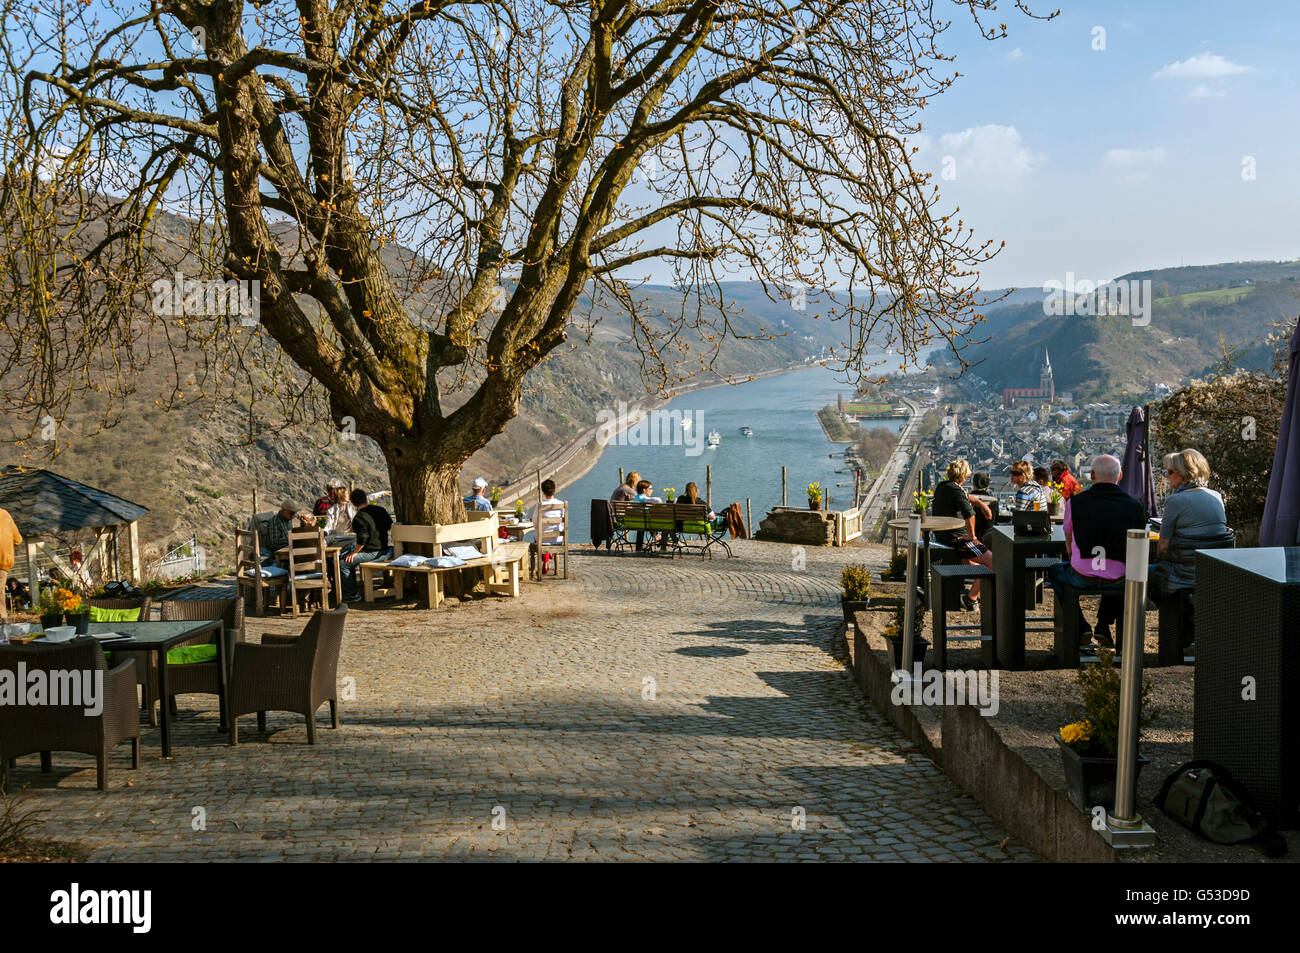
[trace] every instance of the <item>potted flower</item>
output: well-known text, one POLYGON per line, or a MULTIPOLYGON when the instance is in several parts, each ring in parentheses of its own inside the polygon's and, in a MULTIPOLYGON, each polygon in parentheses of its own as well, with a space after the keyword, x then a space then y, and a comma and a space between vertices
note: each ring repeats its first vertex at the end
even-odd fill
POLYGON ((921 490, 913 492, 914 512, 924 516, 927 512, 930 504, 933 498, 933 492, 921 490))
POLYGON ((663 490, 665 500, 670 503, 674 502, 676 494, 676 488, 668 487, 663 490))
POLYGON ((907 560, 907 555, 904 551, 895 554, 891 557, 889 573, 892 580, 905 580, 906 576, 907 560))
POLYGON ((88 633, 89 615, 90 607, 80 596, 67 590, 60 590, 60 592, 67 592, 67 596, 61 600, 64 615, 67 624, 75 625, 76 635, 84 635, 88 633))
POLYGON ((72 594, 67 590, 59 587, 50 586, 41 588, 38 606, 42 628, 46 629, 63 624, 63 616, 64 612, 60 598, 60 593, 72 594))
POLYGON ((819 510, 822 499, 822 490, 820 482, 811 482, 807 487, 809 510, 819 510))
MULTIPOLYGON (((884 633, 888 648, 892 668, 896 670, 903 666, 903 647, 901 634, 905 626, 905 605, 900 604, 895 611, 893 624, 887 627, 884 633)), ((914 663, 923 663, 930 643, 921 635, 924 623, 924 614, 918 599, 918 606, 913 615, 913 646, 912 657, 914 663)))
POLYGON ((490 501, 495 509, 499 503, 502 493, 502 488, 498 486, 494 486, 491 490, 490 501))
MULTIPOLYGON (((1113 664, 1114 653, 1106 649, 1097 649, 1097 664, 1086 665, 1075 676, 1083 691, 1084 708, 1082 718, 1077 710, 1071 710, 1073 722, 1061 727, 1056 737, 1071 800, 1085 812, 1098 804, 1112 810, 1114 805, 1117 764, 1121 675, 1113 664)), ((1151 712, 1148 702, 1151 690, 1150 682, 1144 681, 1141 694, 1141 727, 1149 723, 1151 712)), ((1138 774, 1149 760, 1139 754, 1137 761, 1138 774)))
POLYGON ((841 575, 842 595, 841 600, 844 619, 846 623, 853 622, 853 613, 866 610, 871 597, 872 583, 870 572, 864 564, 852 563, 843 567, 841 575))
POLYGON ((1058 481, 1048 483, 1047 488, 1049 496, 1049 516, 1052 518, 1059 518, 1063 516, 1064 501, 1063 490, 1063 484, 1058 481))
POLYGON ((522 521, 524 517, 524 504, 522 499, 517 499, 515 505, 515 515, 517 520, 522 521))

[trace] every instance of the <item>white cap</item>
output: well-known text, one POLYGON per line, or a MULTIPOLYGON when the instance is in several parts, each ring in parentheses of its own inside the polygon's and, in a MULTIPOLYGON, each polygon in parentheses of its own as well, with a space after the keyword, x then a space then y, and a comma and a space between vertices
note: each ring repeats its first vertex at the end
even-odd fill
POLYGON ((473 489, 488 488, 488 482, 484 478, 480 477, 474 480, 472 485, 473 489))

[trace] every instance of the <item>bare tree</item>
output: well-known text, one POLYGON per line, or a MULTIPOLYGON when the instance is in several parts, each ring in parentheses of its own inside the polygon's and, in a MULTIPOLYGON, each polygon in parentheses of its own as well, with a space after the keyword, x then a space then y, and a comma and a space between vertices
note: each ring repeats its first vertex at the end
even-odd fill
MULTIPOLYGON (((93 388, 113 407, 130 394, 131 368, 161 348, 195 362, 192 395, 276 389, 291 411, 321 394, 335 423, 374 438, 387 457, 397 512, 408 521, 448 520, 456 512, 458 470, 517 413, 524 376, 566 340, 567 328, 603 294, 625 306, 649 385, 663 389, 678 380, 693 342, 706 355, 735 333, 721 307, 721 278, 755 276, 775 299, 809 288, 838 287, 838 319, 844 323, 843 367, 861 369, 868 344, 910 355, 938 340, 959 354, 977 323, 978 267, 997 250, 938 208, 938 193, 911 161, 920 108, 952 82, 941 0, 819 0, 772 4, 746 0, 482 0, 298 0, 120 0, 106 8, 68 0, 5 1, 5 187, 0 195, 8 305, 0 356, 10 408, 64 408, 71 387, 93 388), (210 307, 168 307, 167 281, 182 252, 199 274, 259 284, 257 320, 212 316, 210 307), (633 284, 650 261, 670 262, 685 299, 680 315, 645 315, 633 284), (311 383, 287 387, 286 357, 311 383), (191 234, 179 235, 167 211, 181 216, 191 234)), ((984 22, 993 0, 950 0, 987 40, 1006 33, 984 22)))

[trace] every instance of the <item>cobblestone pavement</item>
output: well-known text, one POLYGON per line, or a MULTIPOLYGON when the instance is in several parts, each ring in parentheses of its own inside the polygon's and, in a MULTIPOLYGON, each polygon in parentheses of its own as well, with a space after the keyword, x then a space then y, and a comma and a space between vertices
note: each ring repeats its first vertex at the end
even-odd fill
MULTIPOLYGON (((212 697, 183 696, 172 761, 160 761, 157 730, 145 729, 142 769, 131 772, 125 746, 113 760, 109 791, 97 794, 91 759, 56 753, 53 774, 41 775, 35 756, 20 760, 12 787, 29 783, 35 805, 46 812, 40 835, 82 843, 96 860, 268 860, 441 859, 998 861, 1033 859, 921 755, 899 752, 905 740, 859 697, 846 668, 834 657, 840 564, 865 555, 882 565, 888 550, 808 550, 806 570, 793 570, 790 547, 742 541, 736 560, 577 554, 569 580, 528 583, 521 599, 481 598, 434 612, 412 607, 353 610, 338 671, 357 697, 342 704, 342 730, 321 730, 310 748, 299 716, 272 712, 268 736, 246 715, 235 750, 223 743, 212 697)), ((296 630, 302 622, 250 619, 249 635, 296 630)))

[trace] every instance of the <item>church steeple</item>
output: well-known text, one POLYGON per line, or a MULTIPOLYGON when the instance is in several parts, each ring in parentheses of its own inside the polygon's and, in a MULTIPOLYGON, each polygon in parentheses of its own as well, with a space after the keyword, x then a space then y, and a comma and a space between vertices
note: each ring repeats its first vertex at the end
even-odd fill
POLYGON ((1046 348, 1044 350, 1044 360, 1040 374, 1040 390, 1044 399, 1049 402, 1054 402, 1054 378, 1049 354, 1046 348))

